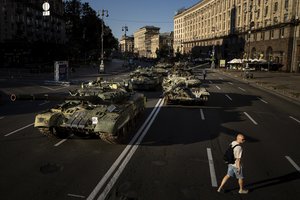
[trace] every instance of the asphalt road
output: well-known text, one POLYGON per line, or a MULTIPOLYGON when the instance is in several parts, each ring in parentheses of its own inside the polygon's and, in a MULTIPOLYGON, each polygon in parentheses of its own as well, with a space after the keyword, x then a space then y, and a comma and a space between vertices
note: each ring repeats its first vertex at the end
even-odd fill
MULTIPOLYGON (((210 72, 205 83, 211 94, 209 102, 203 106, 184 106, 164 105, 159 92, 144 92, 148 98, 147 108, 144 114, 139 120, 139 124, 133 132, 129 145, 112 145, 95 138, 85 138, 71 137, 64 140, 50 139, 41 135, 32 125, 35 114, 55 104, 54 102, 33 101, 8 103, 1 105, 0 122, 0 199, 52 199, 117 199, 152 200, 213 199, 300 199, 300 193, 298 189, 300 184, 300 153, 298 149, 300 142, 300 107, 274 95, 216 73, 210 72), (237 132, 245 133, 247 141, 244 148, 244 170, 246 187, 250 189, 250 193, 246 195, 239 195, 236 181, 233 179, 227 184, 225 193, 220 194, 216 192, 216 187, 226 172, 226 166, 222 159, 223 153, 237 132)), ((73 87, 49 86, 35 84, 10 85, 5 88, 6 92, 24 92, 57 93, 66 92, 73 87)))

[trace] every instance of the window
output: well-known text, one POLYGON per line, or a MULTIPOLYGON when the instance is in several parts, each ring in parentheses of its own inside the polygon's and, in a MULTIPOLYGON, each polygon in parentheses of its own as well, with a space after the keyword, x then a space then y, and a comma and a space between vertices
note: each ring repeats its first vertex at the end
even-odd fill
POLYGON ((266 6, 265 9, 265 16, 269 15, 268 14, 268 6, 266 6))
POLYGON ((270 31, 271 39, 275 38, 274 37, 274 30, 272 30, 270 31))
POLYGON ((275 2, 274 7, 274 12, 277 12, 278 8, 278 2, 275 2))
POLYGON ((288 13, 287 13, 285 14, 284 15, 284 22, 288 22, 288 13))
POLYGON ((287 0, 285 0, 284 4, 284 8, 287 9, 288 9, 288 7, 289 1, 287 0))
POLYGON ((281 28, 280 31, 280 37, 283 38, 284 36, 284 28, 281 28))

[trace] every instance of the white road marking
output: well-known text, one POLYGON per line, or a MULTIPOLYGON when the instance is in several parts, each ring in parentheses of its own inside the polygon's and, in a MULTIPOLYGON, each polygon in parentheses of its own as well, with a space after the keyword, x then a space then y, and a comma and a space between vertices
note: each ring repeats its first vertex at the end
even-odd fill
POLYGON ((258 98, 259 100, 266 104, 268 104, 268 102, 260 98, 258 98))
POLYGON ((200 113, 202 121, 203 120, 205 120, 205 115, 204 117, 203 109, 200 109, 200 113))
POLYGON ((223 78, 221 77, 218 78, 221 80, 223 80, 223 78))
POLYGON ((103 188, 105 183, 109 180, 109 182, 107 183, 105 188, 101 194, 98 199, 105 199, 105 198, 113 186, 129 161, 139 146, 140 143, 149 129, 157 115, 160 110, 160 109, 164 102, 164 99, 159 99, 159 100, 150 114, 144 123, 140 128, 134 137, 126 147, 120 155, 100 181, 88 197, 87 200, 91 200, 95 198, 98 192, 103 188), (113 173, 114 172, 116 173, 111 177, 113 173), (116 169, 119 165, 119 167, 116 171, 116 169), (123 161, 122 163, 120 162, 123 161))
POLYGON ((207 153, 209 164, 211 179, 212 187, 216 187, 218 186, 217 183, 216 175, 215 170, 213 159, 211 149, 209 148, 207 148, 207 153))
POLYGON ((259 124, 246 112, 243 113, 256 125, 259 124))
POLYGON ((210 79, 209 82, 211 85, 213 83, 210 79))
POLYGON ((228 95, 226 94, 225 96, 231 101, 232 101, 232 98, 228 95))
POLYGON ((5 118, 1 116, 0 115, 0 120, 5 118))
POLYGON ((66 141, 69 140, 67 139, 71 137, 75 135, 73 134, 71 134, 70 136, 65 139, 63 139, 59 142, 54 145, 56 147, 60 145, 66 141))
POLYGON ((233 85, 233 83, 231 82, 227 82, 231 85, 233 85))
POLYGON ((285 157, 293 166, 298 172, 300 172, 300 168, 289 156, 285 156, 285 157))
POLYGON ((239 89, 245 92, 246 90, 240 87, 238 87, 239 89))
POLYGON ((294 120, 299 123, 300 123, 300 120, 297 119, 291 116, 288 117, 294 120))
POLYGON ((30 123, 32 124, 29 124, 23 127, 9 133, 3 136, 5 136, 6 137, 18 132, 33 125, 35 123, 30 123))
POLYGON ((54 89, 46 86, 39 86, 41 87, 49 90, 54 91, 62 89, 69 87, 70 86, 66 86, 54 89))
POLYGON ((45 105, 45 104, 49 103, 49 101, 45 101, 45 102, 39 104, 39 106, 45 105))
POLYGON ((86 196, 72 194, 67 194, 67 196, 78 198, 80 198, 84 199, 85 197, 86 196))
POLYGON ((215 87, 220 90, 222 89, 218 86, 215 87))

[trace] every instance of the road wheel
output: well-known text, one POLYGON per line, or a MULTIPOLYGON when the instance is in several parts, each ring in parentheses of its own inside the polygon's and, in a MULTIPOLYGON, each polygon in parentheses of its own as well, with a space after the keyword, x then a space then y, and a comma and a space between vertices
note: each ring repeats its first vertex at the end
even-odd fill
POLYGON ((51 127, 46 127, 42 128, 38 128, 39 131, 44 135, 48 137, 55 138, 65 138, 69 135, 64 131, 57 129, 59 128, 51 127))

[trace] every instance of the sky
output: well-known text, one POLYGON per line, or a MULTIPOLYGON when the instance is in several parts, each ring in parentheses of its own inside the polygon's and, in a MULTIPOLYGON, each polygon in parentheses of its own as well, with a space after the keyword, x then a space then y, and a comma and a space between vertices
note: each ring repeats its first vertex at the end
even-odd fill
POLYGON ((119 40, 124 33, 124 31, 122 31, 122 27, 127 26, 129 31, 125 34, 130 36, 140 28, 146 26, 155 26, 160 28, 160 33, 169 32, 174 31, 173 22, 173 18, 177 10, 178 10, 184 7, 188 8, 201 1, 199 0, 81 0, 81 3, 88 2, 91 7, 97 12, 103 9, 108 11, 109 16, 104 18, 105 24, 109 26, 112 31, 114 36, 119 40))

